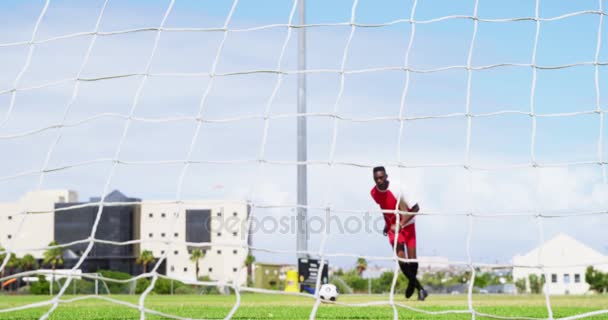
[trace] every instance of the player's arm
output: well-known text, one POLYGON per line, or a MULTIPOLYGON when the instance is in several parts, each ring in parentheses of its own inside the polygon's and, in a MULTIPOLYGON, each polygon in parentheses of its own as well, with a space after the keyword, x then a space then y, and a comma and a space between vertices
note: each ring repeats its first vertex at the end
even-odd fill
MULTIPOLYGON (((402 195, 400 198, 399 205, 399 211, 402 212, 418 212, 419 208, 417 204, 410 208, 402 195)), ((400 213, 401 214, 400 221, 400 225, 403 226, 407 224, 415 215, 410 214, 400 213)))

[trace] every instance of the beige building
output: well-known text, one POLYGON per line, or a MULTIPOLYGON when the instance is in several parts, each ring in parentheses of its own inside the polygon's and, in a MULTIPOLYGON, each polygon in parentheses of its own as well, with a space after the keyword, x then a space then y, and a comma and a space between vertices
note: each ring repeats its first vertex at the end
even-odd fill
MULTIPOLYGON (((248 213, 248 206, 244 203, 230 203, 222 201, 186 201, 182 204, 178 218, 174 219, 179 206, 172 201, 142 201, 133 218, 135 231, 133 236, 141 238, 142 242, 132 253, 137 256, 143 250, 151 250, 156 260, 167 251, 167 258, 165 262, 167 275, 173 278, 194 281, 196 277, 195 263, 190 259, 190 248, 184 242, 208 243, 204 248, 205 257, 199 261, 199 276, 208 276, 213 280, 228 282, 236 279, 242 284, 246 283, 247 274, 244 262, 248 252, 247 247, 251 235, 244 228, 248 213)), ((0 246, 9 247, 20 257, 28 253, 41 260, 46 246, 55 239, 55 216, 54 211, 56 203, 78 203, 78 196, 76 192, 68 190, 44 190, 28 193, 15 203, 0 203, 0 246), (23 224, 19 231, 19 225, 24 218, 23 224), (32 212, 26 215, 22 212, 32 212)))
POLYGON ((167 201, 143 201, 141 207, 141 235, 142 239, 141 250, 152 250, 154 257, 159 257, 168 250, 166 264, 167 275, 174 278, 188 280, 195 280, 196 276, 195 263, 190 260, 190 253, 193 247, 188 247, 185 242, 210 243, 202 248, 205 255, 199 262, 199 276, 209 276, 212 280, 233 281, 239 276, 238 280, 240 284, 245 284, 247 274, 244 262, 248 252, 244 245, 248 244, 249 236, 244 230, 248 209, 247 204, 233 204, 217 201, 186 201, 181 207, 178 218, 174 219, 178 209, 178 205, 167 201), (167 245, 164 241, 174 241, 179 242, 167 245))
POLYGON ((548 275, 547 283, 550 294, 583 294, 589 291, 589 286, 585 281, 585 272, 588 266, 592 266, 597 269, 604 272, 608 272, 608 257, 571 237, 565 234, 560 234, 555 237, 545 242, 542 246, 538 247, 523 255, 518 255, 513 258, 513 276, 514 280, 522 279, 526 279, 526 286, 528 291, 530 291, 529 275, 534 274, 541 278, 542 271, 538 268, 526 268, 517 266, 532 266, 541 265, 548 266, 544 269, 548 275))
POLYGON ((44 250, 27 250, 27 248, 43 248, 54 240, 54 209, 55 203, 74 202, 78 201, 78 196, 76 192, 68 190, 40 190, 42 191, 29 192, 16 202, 10 203, 0 203, 0 245, 4 247, 11 247, 13 252, 20 256, 29 253, 35 257, 41 260, 44 250), (30 212, 26 216, 25 212, 30 212))

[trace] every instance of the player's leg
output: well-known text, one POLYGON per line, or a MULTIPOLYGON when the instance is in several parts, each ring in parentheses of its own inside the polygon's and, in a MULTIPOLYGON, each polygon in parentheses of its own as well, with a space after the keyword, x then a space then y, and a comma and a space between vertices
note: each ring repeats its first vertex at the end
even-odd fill
MULTIPOLYGON (((407 258, 404 244, 402 243, 397 243, 395 247, 394 241, 391 245, 394 247, 395 252, 399 259, 405 259, 407 258)), ((408 269, 407 268, 407 263, 402 261, 399 261, 399 265, 402 272, 408 279, 410 278, 410 274, 408 269)))
MULTIPOLYGON (((411 224, 405 228, 405 239, 408 259, 417 259, 416 240, 415 228, 415 224, 411 224)), ((418 290, 418 300, 424 300, 428 295, 418 280, 417 275, 419 266, 418 262, 408 262, 408 271, 410 274, 410 280, 414 288, 418 290)), ((413 293, 413 289, 409 289, 411 290, 410 297, 413 293)))

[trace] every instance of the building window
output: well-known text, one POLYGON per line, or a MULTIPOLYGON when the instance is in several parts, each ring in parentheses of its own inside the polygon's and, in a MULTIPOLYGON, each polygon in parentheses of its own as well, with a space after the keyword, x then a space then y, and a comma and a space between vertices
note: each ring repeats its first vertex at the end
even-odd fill
POLYGON ((7 239, 12 239, 12 235, 10 234, 9 233, 7 237, 9 238, 7 239))
POLYGON ((239 234, 237 232, 233 232, 233 236, 237 236, 239 234))
POLYGON ((149 218, 153 218, 153 213, 149 213, 148 217, 149 215, 149 218))
POLYGON ((217 216, 220 217, 222 216, 221 212, 217 212, 217 216))
POLYGON ((217 250, 217 254, 221 254, 221 250, 217 250))
POLYGON ((221 236, 221 232, 218 232, 217 235, 219 238, 221 236))
POLYGON ((12 220, 12 216, 8 216, 8 220, 12 220))
POLYGON ((237 250, 233 250, 233 254, 237 254, 238 251, 237 250))
POLYGON ((552 273, 551 278, 552 283, 557 283, 557 274, 553 274, 552 273))
POLYGON ((237 272, 237 268, 233 268, 233 272, 237 272))
POLYGON ((208 268, 208 272, 211 273, 213 270, 213 268, 208 268))
POLYGON ((165 233, 161 233, 161 237, 165 237, 165 233))
POLYGON ((580 279, 580 274, 575 274, 574 277, 574 282, 576 283, 580 283, 581 277, 580 279))
POLYGON ((239 215, 238 214, 237 212, 233 212, 233 216, 235 217, 239 215))
POLYGON ((178 250, 175 250, 174 253, 174 255, 178 255, 178 250))
POLYGON ((178 233, 174 233, 174 237, 178 237, 178 233))
POLYGON ((161 250, 161 255, 164 255, 165 251, 163 250, 161 250))
POLYGON ((161 217, 164 218, 166 217, 166 213, 161 213, 161 217))
POLYGON ((570 274, 564 274, 563 276, 563 280, 564 284, 569 284, 570 282, 570 274))
POLYGON ((152 238, 153 237, 153 233, 149 233, 149 238, 152 238))
POLYGON ((186 268, 185 266, 183 269, 184 272, 187 272, 188 270, 187 266, 186 268))
POLYGON ((175 270, 174 266, 170 266, 172 267, 170 268, 171 272, 174 272, 175 270))

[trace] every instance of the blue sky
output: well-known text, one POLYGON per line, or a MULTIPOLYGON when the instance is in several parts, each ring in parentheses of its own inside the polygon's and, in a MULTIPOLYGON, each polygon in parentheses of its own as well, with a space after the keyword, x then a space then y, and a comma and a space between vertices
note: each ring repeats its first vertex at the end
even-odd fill
MULTIPOLYGON (((473 194, 466 193, 467 172, 460 167, 389 170, 394 186, 401 186, 429 212, 463 212, 468 204, 478 213, 531 211, 537 206, 549 212, 575 212, 606 209, 608 191, 598 165, 542 169, 537 190, 534 170, 525 168, 473 173, 473 194)), ((183 199, 245 199, 252 189, 257 203, 294 203, 295 199, 295 166, 265 165, 260 176, 257 163, 223 165, 201 164, 191 166, 183 184, 183 199)), ((599 93, 596 89, 593 64, 553 70, 537 70, 534 109, 539 114, 595 110, 597 96, 604 110, 608 98, 607 67, 599 66, 599 93)), ((532 119, 523 113, 474 118, 471 129, 471 164, 483 167, 529 163, 532 119)), ((467 126, 465 117, 408 121, 404 124, 401 159, 412 165, 464 164, 467 126)), ((599 114, 565 117, 537 118, 535 154, 538 162, 598 161, 599 114)), ((541 23, 536 61, 539 66, 557 66, 594 61, 597 46, 599 14, 585 14, 541 23)), ((406 73, 396 70, 347 74, 337 114, 347 118, 397 117, 406 73)), ((423 70, 466 65, 473 29, 472 19, 452 19, 438 22, 417 24, 409 62, 413 69, 423 70)), ((473 114, 510 110, 529 112, 533 70, 528 66, 509 66, 473 71, 469 107, 473 114)), ((184 160, 196 126, 193 120, 159 122, 132 121, 119 157, 126 161, 184 160)), ((275 73, 217 77, 204 107, 203 118, 218 119, 263 114, 277 79, 275 73)), ((379 164, 397 162, 399 123, 393 120, 362 122, 339 121, 334 161, 379 164)), ((309 170, 310 205, 360 210, 376 210, 368 194, 372 185, 370 169, 336 166, 310 165, 309 170)), ((437 72, 411 74, 405 110, 406 116, 441 115, 466 112, 467 70, 455 69, 437 72)), ((149 77, 133 116, 151 119, 195 116, 209 79, 205 77, 149 77)), ((533 20, 501 23, 479 22, 471 65, 531 63, 536 24, 533 20)), ((538 229, 534 219, 525 218, 475 219, 473 255, 476 262, 508 262, 513 255, 529 250, 538 244, 538 229)), ((178 73, 209 72, 223 34, 219 32, 166 32, 161 35, 150 73, 178 73)), ((257 119, 204 124, 191 159, 228 161, 258 158, 265 121, 257 119)), ((114 156, 125 123, 124 118, 106 117, 65 129, 50 159, 51 167, 114 156)), ((98 37, 82 76, 89 78, 143 72, 156 34, 151 31, 98 37)), ((356 28, 345 64, 345 70, 403 66, 412 26, 405 22, 384 27, 356 28)), ((287 29, 281 27, 264 30, 229 33, 216 68, 219 73, 258 69, 275 70, 287 29)), ((6 125, 0 128, 1 137, 59 123, 75 84, 71 81, 59 85, 17 93, 14 108, 6 125)), ((91 39, 90 35, 38 44, 19 87, 27 87, 75 77, 91 39)), ((140 77, 81 83, 79 94, 66 119, 71 123, 106 113, 128 115, 140 77)), ((119 165, 109 185, 131 196, 147 199, 175 199, 181 164, 141 166, 119 165)), ((444 255, 456 260, 466 260, 465 247, 468 223, 463 217, 444 215, 418 218, 420 255, 444 255)), ((39 28, 38 40, 93 29, 103 1, 53 1, 39 28)), ((57 131, 52 130, 26 137, 0 140, 3 155, 0 177, 40 168, 57 131)), ((106 32, 159 25, 169 1, 110 1, 99 29, 106 32)), ((308 27, 308 69, 339 69, 351 26, 308 27)), ((169 28, 203 28, 223 26, 232 1, 177 1, 165 25, 169 28)), ((100 163, 46 174, 42 188, 68 188, 78 191, 83 199, 101 194, 112 164, 100 163)), ((44 1, 11 1, 0 4, 0 44, 29 40, 44 1)), ((292 1, 244 1, 238 3, 229 29, 288 23, 292 1)), ((581 217, 546 220, 547 237, 564 231, 606 253, 608 244, 598 233, 608 225, 606 216, 581 217)), ((285 117, 269 121, 265 159, 277 161, 295 161, 295 117, 285 117)), ((325 251, 369 255, 390 255, 385 239, 378 233, 331 234, 325 251)), ((332 113, 341 86, 338 73, 313 73, 308 76, 308 110, 313 113, 332 113)), ((358 1, 355 22, 375 24, 410 18, 412 1, 358 1)), ((326 161, 330 154, 334 121, 325 117, 309 117, 309 159, 326 161)), ((351 19, 352 1, 308 1, 307 23, 344 23, 351 19)), ((534 1, 479 1, 478 17, 496 19, 535 16, 534 1)), ((419 21, 454 15, 473 15, 474 1, 438 1, 419 0, 414 17, 419 21)), ((0 47, 0 91, 11 88, 27 57, 27 46, 0 47)), ((295 113, 296 75, 285 75, 269 113, 276 116, 295 113)), ((539 14, 543 19, 600 7, 598 1, 554 2, 540 1, 539 14)), ((2 201, 14 201, 27 191, 38 188, 39 175, 31 175, 3 182, 2 201)), ((287 235, 255 234, 254 245, 266 248, 289 250, 295 247, 295 236, 287 235)), ((281 69, 297 69, 297 32, 292 33, 281 69)), ((599 62, 608 62, 608 22, 603 22, 599 62)), ((293 215, 287 210, 256 210, 259 217, 293 215)), ((10 103, 10 93, 0 95, 0 114, 4 117, 10 103)), ((261 260, 289 262, 291 255, 260 255, 261 260)), ((603 132, 603 160, 608 159, 607 130, 603 132)), ((321 236, 311 235, 310 249, 317 250, 321 236)), ((355 259, 335 259, 337 264, 348 265, 355 259)), ((350 213, 335 213, 346 219, 350 213)), ((323 214, 311 209, 311 216, 323 214)))

